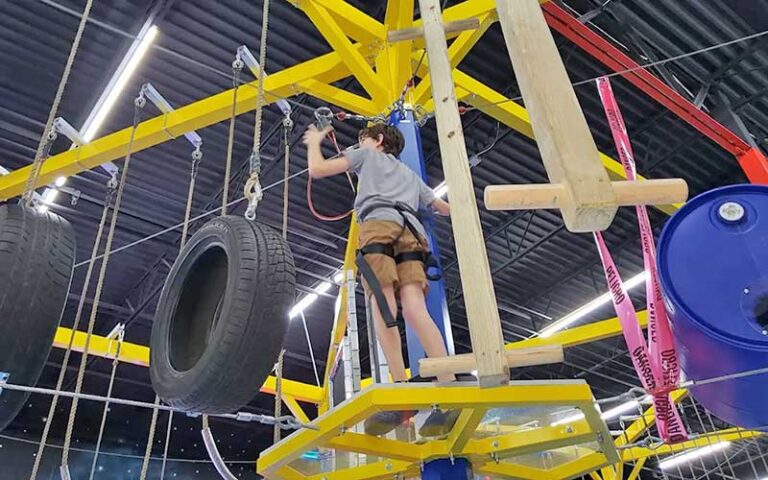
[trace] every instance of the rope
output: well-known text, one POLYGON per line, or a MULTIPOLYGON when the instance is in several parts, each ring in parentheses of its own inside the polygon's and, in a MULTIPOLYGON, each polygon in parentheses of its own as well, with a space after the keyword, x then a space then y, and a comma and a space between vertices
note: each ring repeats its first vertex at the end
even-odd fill
MULTIPOLYGON (((72 332, 62 362, 58 378, 56 384, 56 390, 60 390, 63 385, 67 367, 72 350, 75 334, 78 330, 94 267, 103 235, 104 228, 111 203, 114 197, 116 185, 114 178, 108 183, 102 214, 94 242, 90 259, 84 281, 83 291, 79 301, 78 306, 72 328, 72 332)), ((43 433, 40 441, 30 477, 30 480, 36 480, 46 444, 59 399, 59 394, 53 396, 52 400, 44 427, 43 433)))
MULTIPOLYGON (((85 343, 78 372, 75 390, 76 395, 81 393, 92 334, 96 318, 110 256, 111 247, 114 237, 118 215, 130 165, 132 151, 140 115, 139 103, 135 102, 133 125, 131 131, 130 137, 122 171, 116 193, 112 216, 106 242, 105 249, 94 296, 85 343)), ((73 397, 65 437, 64 448, 62 455, 62 470, 68 467, 69 451, 77 410, 79 397, 73 397)))
POLYGON ((170 440, 172 428, 172 424, 174 412, 170 411, 169 413, 168 422, 166 433, 165 443, 162 461, 160 480, 164 480, 165 473, 170 440))
MULTIPOLYGON (((284 161, 284 178, 283 201, 282 236, 284 240, 287 240, 288 226, 289 185, 288 179, 290 175, 290 133, 293 123, 289 117, 286 117, 284 124, 284 150, 285 154, 284 161)), ((279 418, 282 413, 282 392, 283 362, 285 350, 283 347, 280 352, 276 368, 275 412, 274 413, 275 418, 279 418)), ((273 438, 275 444, 281 440, 281 429, 276 422, 273 432, 273 438)))
MULTIPOLYGON (((147 443, 140 476, 140 480, 145 480, 148 469, 154 438, 159 410, 155 407, 152 414, 150 426, 147 443)), ((155 405, 160 405, 160 398, 156 394, 155 401, 155 405)))
POLYGON ((27 208, 31 206, 33 198, 32 194, 41 172, 42 166, 47 156, 47 153, 55 138, 55 134, 52 129, 55 118, 65 90, 84 30, 88 20, 93 0, 87 0, 75 37, 73 41, 67 61, 47 120, 43 135, 38 146, 29 176, 26 182, 21 200, 26 203, 27 208))
POLYGON ((284 129, 284 170, 283 193, 283 206, 282 229, 282 238, 287 241, 288 225, 289 192, 289 183, 288 179, 290 175, 290 137, 293 126, 293 122, 289 116, 286 116, 283 123, 284 129))
MULTIPOLYGON (((274 417, 279 418, 282 414, 282 388, 283 366, 285 349, 282 349, 279 356, 276 368, 275 369, 276 377, 275 408, 274 417)), ((275 444, 281 440, 281 430, 278 424, 276 422, 273 432, 273 440, 275 444)))
POLYGON ((202 153, 198 146, 192 153, 192 161, 190 178, 190 182, 188 190, 187 202, 186 207, 180 243, 180 249, 185 246, 187 238, 192 207, 192 202, 195 188, 196 178, 198 171, 200 162, 202 158, 202 153))
MULTIPOLYGON (((89 480, 93 480, 96 468, 103 436, 110 403, 108 399, 103 407, 102 417, 92 463, 89 480)), ((115 355, 113 362, 112 369, 106 396, 109 399, 112 393, 117 367, 119 363, 119 358, 122 346, 122 332, 120 338, 119 338, 115 355)))
POLYGON ((222 193, 222 199, 221 216, 226 215, 227 209, 229 190, 229 184, 231 176, 232 161, 234 144, 234 137, 236 122, 236 113, 238 92, 240 84, 240 73, 243 67, 243 62, 238 58, 233 62, 232 69, 233 95, 233 100, 229 127, 224 182, 222 193))
POLYGON ((250 160, 250 175, 245 186, 245 197, 250 201, 245 215, 248 220, 255 220, 255 209, 263 194, 259 179, 261 168, 260 147, 261 149, 261 134, 263 119, 263 110, 265 102, 264 93, 264 76, 266 58, 267 38, 269 23, 269 16, 270 0, 264 0, 263 7, 259 60, 258 83, 257 105, 255 117, 253 144, 253 148, 250 160))

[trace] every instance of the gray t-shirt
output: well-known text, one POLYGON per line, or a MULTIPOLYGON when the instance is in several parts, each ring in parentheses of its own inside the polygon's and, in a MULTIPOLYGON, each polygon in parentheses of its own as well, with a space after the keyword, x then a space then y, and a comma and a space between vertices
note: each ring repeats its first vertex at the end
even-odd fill
MULTIPOLYGON (((436 198, 433 192, 414 171, 390 154, 386 154, 370 148, 362 148, 344 153, 350 164, 350 170, 358 176, 358 191, 354 206, 356 212, 362 212, 372 205, 378 203, 404 203, 416 211, 432 204, 436 198)), ((378 208, 370 212, 363 220, 378 220, 393 221, 403 226, 403 218, 395 209, 387 208, 378 208)), ((426 234, 423 227, 417 218, 410 218, 411 223, 416 227, 420 234, 426 238, 426 234)))

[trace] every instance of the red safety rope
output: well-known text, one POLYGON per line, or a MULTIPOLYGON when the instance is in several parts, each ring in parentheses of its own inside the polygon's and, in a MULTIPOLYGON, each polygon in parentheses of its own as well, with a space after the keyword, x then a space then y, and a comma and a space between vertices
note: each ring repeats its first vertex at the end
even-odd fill
MULTIPOLYGON (((320 220, 329 222, 342 220, 350 216, 354 210, 352 209, 342 214, 329 216, 319 213, 315 207, 312 198, 312 177, 309 176, 307 184, 307 201, 309 209, 314 216, 320 220)), ((331 131, 328 135, 339 154, 341 154, 341 150, 336 139, 335 132, 331 131)), ((348 180, 353 192, 356 191, 353 181, 349 172, 345 172, 348 180)))

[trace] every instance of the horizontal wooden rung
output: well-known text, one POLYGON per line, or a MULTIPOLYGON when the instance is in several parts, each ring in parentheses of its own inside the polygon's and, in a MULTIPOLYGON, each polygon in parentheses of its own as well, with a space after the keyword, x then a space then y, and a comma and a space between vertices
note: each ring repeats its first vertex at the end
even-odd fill
MULTIPOLYGON (((574 206, 564 186, 560 184, 525 184, 521 185, 496 185, 485 187, 485 206, 489 210, 563 209, 574 206)), ((649 205, 666 205, 684 202, 688 196, 688 187, 685 181, 681 179, 656 179, 640 181, 617 181, 611 182, 618 206, 649 205)), ((580 208, 588 208, 588 205, 579 205, 580 208)), ((595 208, 600 208, 606 205, 596 205, 595 208)))
MULTIPOLYGON (((423 37, 424 32, 422 27, 409 28, 389 31, 387 35, 388 41, 393 43, 412 40, 423 37)), ((479 28, 480 24, 479 19, 474 17, 445 23, 444 27, 446 34, 454 33, 469 30, 473 30, 479 28)))
MULTIPOLYGON (((564 353, 562 345, 549 345, 547 346, 524 348, 508 350, 504 353, 507 367, 512 368, 559 363, 564 361, 564 353)), ((439 358, 423 359, 419 361, 419 374, 423 377, 431 377, 444 374, 457 373, 468 373, 477 369, 475 355, 471 353, 439 358)))

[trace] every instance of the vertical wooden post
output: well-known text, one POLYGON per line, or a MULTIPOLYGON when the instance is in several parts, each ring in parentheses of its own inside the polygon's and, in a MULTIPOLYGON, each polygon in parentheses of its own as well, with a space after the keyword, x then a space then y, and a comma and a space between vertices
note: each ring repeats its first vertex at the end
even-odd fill
POLYGON ((452 69, 448 58, 446 38, 441 18, 441 9, 438 0, 419 0, 431 78, 441 156, 451 204, 451 217, 471 339, 481 386, 494 386, 508 382, 509 374, 504 355, 502 330, 476 200, 452 77, 452 69))
POLYGON ((496 0, 497 11, 509 54, 526 107, 530 115, 532 126, 550 181, 564 186, 569 198, 565 208, 560 207, 567 229, 576 232, 603 230, 609 226, 617 211, 616 199, 608 175, 600 161, 599 154, 557 48, 553 37, 546 22, 538 0, 496 0))

